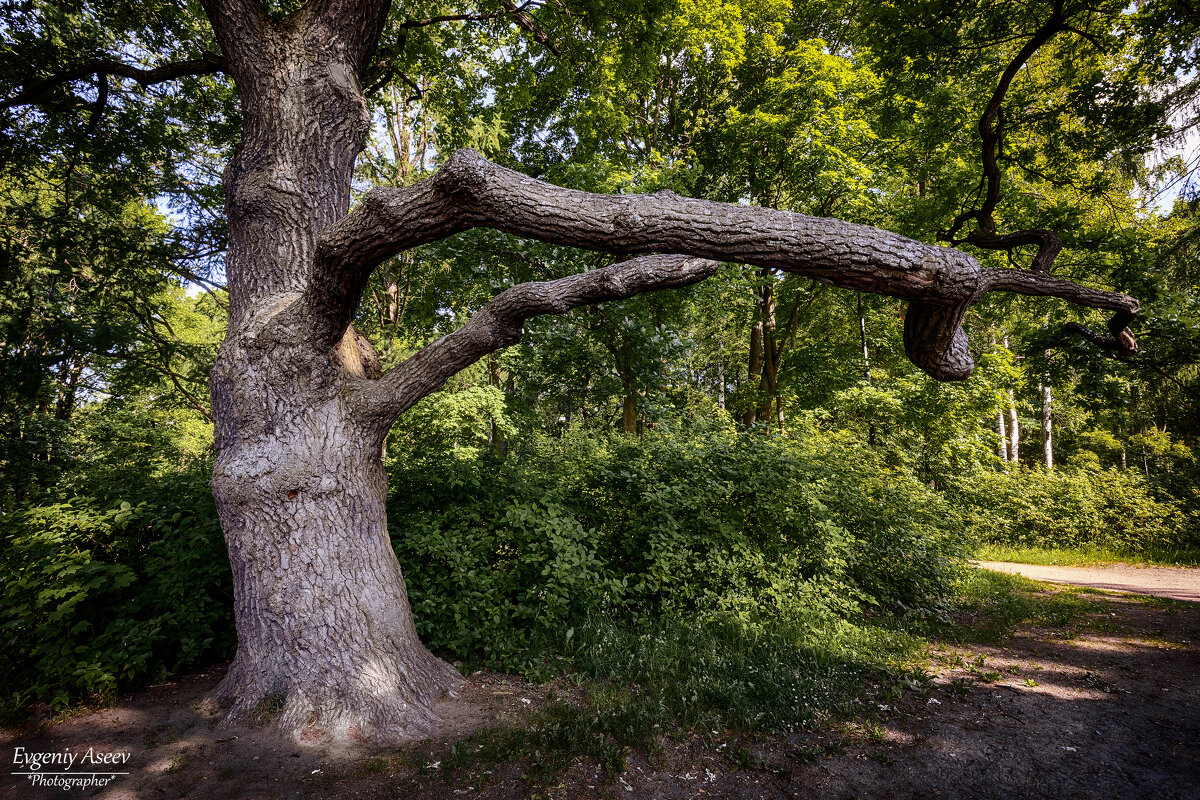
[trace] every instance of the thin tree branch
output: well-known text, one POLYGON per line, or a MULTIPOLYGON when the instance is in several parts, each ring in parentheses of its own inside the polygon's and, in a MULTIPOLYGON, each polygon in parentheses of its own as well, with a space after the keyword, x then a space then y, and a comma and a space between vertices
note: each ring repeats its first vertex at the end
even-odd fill
POLYGON ((491 352, 516 343, 522 335, 524 322, 534 316, 565 313, 580 306, 623 299, 649 291, 690 285, 713 275, 720 265, 717 261, 670 255, 639 257, 607 267, 573 275, 551 281, 525 283, 505 290, 484 306, 462 327, 430 344, 376 381, 365 381, 360 388, 361 407, 368 418, 376 420, 386 429, 398 416, 425 396, 441 387, 450 377, 491 352))
POLYGON ((1066 23, 1063 28, 1086 40, 1102 54, 1107 54, 1107 49, 1098 37, 1082 29, 1066 23))
MULTIPOLYGON (((537 41, 545 46, 556 55, 561 55, 560 50, 549 35, 526 10, 532 4, 526 3, 518 7, 509 2, 502 2, 503 10, 479 13, 446 14, 417 19, 407 19, 394 26, 405 31, 451 22, 478 22, 494 20, 511 15, 515 24, 531 33, 537 41)), ((371 96, 395 77, 399 77, 417 94, 406 99, 406 104, 422 98, 423 92, 409 77, 395 67, 396 56, 404 49, 405 34, 401 34, 399 45, 389 48, 385 56, 378 58, 368 74, 367 81, 369 88, 364 93, 371 96)))
MULTIPOLYGON (((7 99, 0 101, 0 110, 34 103, 56 87, 80 79, 94 76, 102 80, 101 91, 107 97, 106 76, 120 77, 132 79, 145 87, 184 77, 212 74, 224 71, 227 65, 225 59, 207 52, 198 59, 172 63, 149 69, 142 69, 111 59, 94 59, 31 84, 7 99)), ((100 113, 103 107, 98 100, 93 115, 100 113)))
POLYGON ((1094 344, 1110 357, 1127 364, 1135 369, 1148 369, 1174 384, 1186 394, 1195 399, 1200 399, 1200 394, 1168 372, 1154 364, 1144 360, 1128 360, 1137 353, 1136 345, 1132 352, 1127 352, 1123 347, 1118 337, 1103 335, 1080 323, 1068 322, 1062 326, 1061 335, 1049 343, 1052 348, 1064 343, 1068 334, 1075 334, 1094 344))
MULTIPOLYGON (((146 314, 141 313, 136 306, 130 304, 126 307, 136 316, 157 346, 156 353, 164 363, 158 364, 128 353, 122 357, 133 361, 158 372, 167 377, 192 408, 200 412, 209 422, 213 422, 213 418, 208 407, 182 385, 179 375, 170 368, 168 351, 172 348, 159 333, 155 325, 155 314, 143 300, 139 304, 146 314)), ((170 323, 160 317, 159 321, 167 330, 169 335, 179 344, 183 344, 182 340, 175 333, 170 323)))
POLYGON ((536 41, 556 55, 561 55, 561 51, 552 38, 531 15, 524 10, 529 4, 518 7, 509 0, 501 0, 501 4, 513 18, 516 24, 530 33, 536 41))
POLYGON ((999 290, 1033 296, 1044 296, 1047 288, 1052 287, 1056 296, 1083 306, 1115 311, 1107 324, 1111 336, 1105 337, 1078 323, 1068 323, 1064 328, 1082 336, 1103 349, 1113 351, 1124 356, 1131 356, 1138 351, 1137 343, 1128 327, 1138 311, 1138 302, 1127 296, 1081 286, 1070 281, 1052 277, 1039 272, 1008 269, 985 269, 984 280, 986 291, 999 290))
MULTIPOLYGON (((1123 356, 1132 354, 1122 352, 1121 343, 1116 337, 1103 335, 1078 322, 1068 322, 1063 325, 1063 331, 1078 335, 1105 351, 1110 352, 1120 352, 1123 356)), ((1137 352, 1135 347, 1133 352, 1137 352)))
POLYGON ((200 413, 208 422, 212 423, 213 419, 210 409, 193 394, 182 385, 179 375, 165 366, 131 354, 120 354, 111 356, 138 364, 162 375, 169 379, 183 398, 188 406, 200 413))
POLYGON ((956 216, 947 230, 940 232, 939 238, 955 246, 963 241, 985 249, 1011 251, 1013 247, 1034 244, 1039 248, 1030 267, 1036 272, 1048 272, 1055 258, 1062 248, 1061 238, 1049 230, 1025 230, 1006 235, 997 235, 994 212, 1001 199, 1001 173, 998 163, 999 151, 1002 146, 1005 124, 1003 104, 1008 91, 1017 74, 1040 48, 1062 31, 1074 29, 1067 24, 1072 15, 1064 10, 1064 0, 1055 0, 1049 19, 1038 28, 1004 70, 979 120, 978 129, 981 141, 981 157, 986 190, 979 209, 965 211, 956 216), (963 225, 973 218, 976 222, 976 228, 962 240, 955 239, 963 225))
POLYGON ((421 19, 408 19, 395 25, 401 29, 412 29, 431 26, 447 22, 464 21, 483 21, 495 19, 507 12, 495 11, 479 14, 473 14, 467 13, 435 16, 421 19))
POLYGON ((416 93, 404 98, 405 107, 412 103, 423 99, 424 93, 420 86, 416 83, 405 73, 397 69, 392 61, 388 61, 379 66, 376 80, 363 93, 368 96, 373 95, 390 82, 393 77, 397 77, 407 86, 416 93))

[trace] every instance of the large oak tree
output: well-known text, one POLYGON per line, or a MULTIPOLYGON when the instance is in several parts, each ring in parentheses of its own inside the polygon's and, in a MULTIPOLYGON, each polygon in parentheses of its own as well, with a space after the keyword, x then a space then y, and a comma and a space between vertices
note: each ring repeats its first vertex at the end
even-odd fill
MULTIPOLYGON (((242 120, 241 139, 223 177, 228 234, 225 268, 229 294, 229 328, 211 378, 216 455, 212 484, 233 570, 238 651, 216 695, 236 720, 270 697, 284 700, 280 725, 295 734, 310 730, 384 740, 418 736, 430 729, 435 699, 461 682, 457 671, 427 651, 416 635, 401 571, 389 542, 385 516, 386 482, 381 452, 393 421, 465 366, 520 339, 526 318, 703 281, 724 261, 801 274, 823 283, 906 299, 905 351, 915 364, 939 380, 968 378, 974 366, 961 323, 968 308, 992 290, 1053 297, 1115 312, 1106 345, 1128 351, 1135 347, 1127 326, 1139 307, 1131 297, 1083 287, 1040 271, 985 269, 969 254, 861 225, 759 207, 688 199, 669 192, 609 197, 561 188, 493 164, 469 149, 447 156, 434 176, 405 188, 374 188, 351 210, 352 175, 373 122, 365 90, 387 69, 377 51, 389 15, 391 0, 316 0, 287 15, 269 15, 256 0, 202 0, 221 52, 145 70, 110 59, 91 60, 24 86, 0 106, 34 104, 64 82, 97 76, 153 85, 180 77, 223 72, 234 82, 242 120), (373 268, 396 254, 479 226, 554 244, 632 256, 610 267, 507 289, 464 324, 384 374, 369 342, 350 325, 373 268)), ((503 1, 483 16, 506 16, 552 51, 556 45, 526 11, 503 1)))

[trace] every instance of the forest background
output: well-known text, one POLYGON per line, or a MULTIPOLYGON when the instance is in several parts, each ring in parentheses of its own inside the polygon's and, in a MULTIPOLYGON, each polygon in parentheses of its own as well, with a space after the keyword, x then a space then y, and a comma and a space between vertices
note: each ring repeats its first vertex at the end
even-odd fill
MULTIPOLYGON (((836 217, 970 250, 985 266, 1030 265, 1039 244, 975 248, 968 231, 990 220, 993 234, 1051 231, 1064 243, 1054 273, 1139 298, 1138 355, 1118 358, 1098 344, 1103 318, 1056 301, 992 295, 966 318, 978 367, 966 382, 938 384, 903 357, 903 303, 756 268, 730 266, 696 286, 529 321, 522 341, 463 372, 402 417, 387 441, 393 535, 423 642, 461 662, 549 677, 565 669, 605 671, 604 648, 638 653, 637 630, 670 639, 672 620, 686 614, 728 637, 731 624, 763 648, 816 635, 862 641, 868 620, 937 617, 955 604, 967 556, 1116 558, 1195 564, 1200 553, 1200 468, 1196 465, 1200 346, 1197 11, 1187 3, 889 3, 672 0, 654 3, 406 4, 393 16, 374 92, 375 133, 357 166, 364 186, 413 183, 459 146, 555 184, 611 194, 661 191, 836 217), (979 123, 1008 69, 1013 75, 985 132, 979 123), (1066 23, 1026 53, 1055 13, 1066 23)), ((5 715, 106 696, 229 656, 234 646, 229 568, 208 485, 213 446, 206 382, 225 328, 220 170, 238 136, 231 84, 214 74, 161 83, 103 71, 104 58, 154 65, 213 57, 212 32, 190 3, 6 3, 0 37, 0 323, 0 671, 5 715), (77 63, 93 65, 64 81, 29 83, 77 63)), ((390 367, 454 328, 504 287, 607 266, 611 258, 476 230, 393 259, 377 271, 356 321, 390 367)), ((803 713, 833 689, 771 649, 757 661, 803 713)), ((751 725, 789 726, 774 701, 728 700, 751 725)), ((704 691, 734 691, 718 679, 679 689, 679 714, 704 691)))

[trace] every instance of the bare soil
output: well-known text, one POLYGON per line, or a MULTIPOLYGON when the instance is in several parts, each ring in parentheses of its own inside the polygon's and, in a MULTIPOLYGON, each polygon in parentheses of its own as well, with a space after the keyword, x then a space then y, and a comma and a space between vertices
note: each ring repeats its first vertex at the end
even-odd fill
POLYGON ((974 562, 985 569, 1023 576, 1035 580, 1108 590, 1134 593, 1192 602, 1200 602, 1200 569, 1181 567, 1156 567, 1120 564, 1090 567, 1043 565, 1032 565, 1009 562, 989 562, 974 562))
POLYGON ((622 775, 607 776, 594 764, 578 761, 550 781, 524 775, 529 762, 486 763, 447 772, 441 762, 452 746, 482 725, 521 725, 553 694, 570 696, 569 687, 536 685, 490 672, 473 675, 460 697, 443 705, 444 727, 432 741, 387 750, 301 746, 275 737, 268 728, 224 727, 202 700, 223 672, 219 667, 147 690, 116 705, 0 736, 0 754, 10 766, 0 773, 0 798, 63 797, 62 789, 35 788, 13 763, 15 752, 128 752, 131 760, 105 788, 72 791, 64 795, 129 800, 133 798, 578 798, 945 798, 998 799, 1200 798, 1200 605, 1105 594, 1066 627, 1020 629, 1001 645, 933 643, 927 681, 880 688, 875 698, 861 700, 859 717, 788 737, 748 736, 718 730, 664 739, 655 753, 632 752, 622 775))

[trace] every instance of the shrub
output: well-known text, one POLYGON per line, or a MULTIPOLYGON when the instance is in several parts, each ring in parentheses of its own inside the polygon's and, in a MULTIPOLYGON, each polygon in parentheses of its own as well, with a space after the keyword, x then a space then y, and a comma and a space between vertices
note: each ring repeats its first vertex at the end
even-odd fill
POLYGON ((945 502, 907 475, 880 467, 870 452, 834 439, 791 440, 703 429, 695 433, 597 441, 576 437, 539 441, 503 460, 489 453, 469 458, 446 455, 393 465, 390 513, 394 544, 405 572, 418 627, 425 642, 498 667, 531 669, 543 654, 562 649, 564 637, 594 611, 643 623, 665 614, 717 610, 738 614, 819 607, 848 613, 867 603, 897 610, 934 608, 946 597, 958 563, 958 523, 945 502))
POLYGON ((1188 531, 1184 516, 1174 502, 1156 499, 1140 472, 1083 466, 1050 471, 1022 469, 1009 472, 979 472, 956 480, 950 496, 962 504, 970 531, 980 542, 1021 547, 1069 548, 1095 546, 1132 554, 1186 544, 1188 531))
POLYGON ((79 497, 66 502, 18 510, 7 519, 0 554, 0 674, 7 693, 0 701, 10 713, 33 701, 46 701, 58 708, 86 696, 111 694, 198 665, 230 652, 233 641, 231 589, 228 564, 212 498, 203 475, 180 475, 145 488, 121 502, 79 497))

